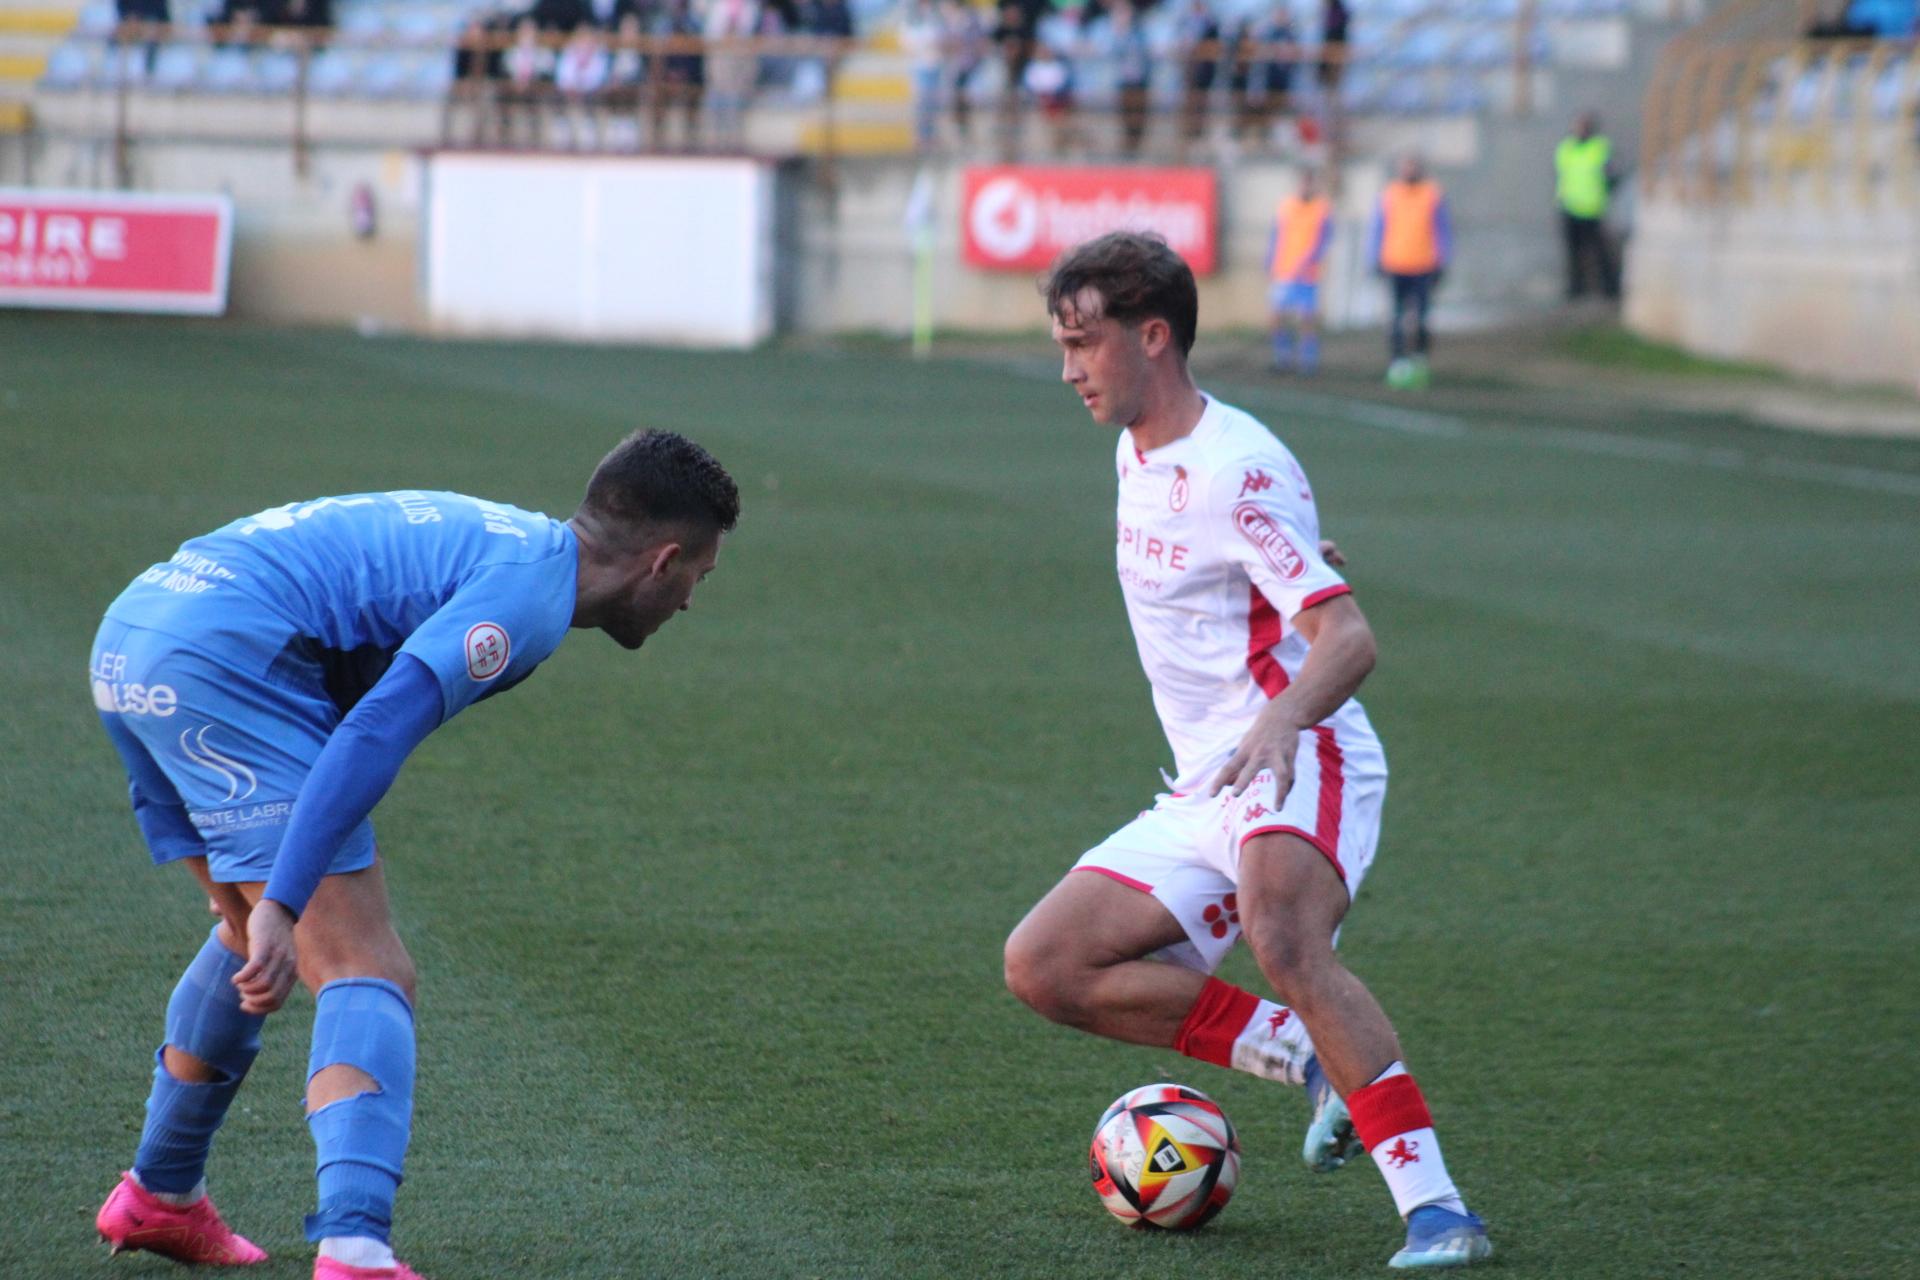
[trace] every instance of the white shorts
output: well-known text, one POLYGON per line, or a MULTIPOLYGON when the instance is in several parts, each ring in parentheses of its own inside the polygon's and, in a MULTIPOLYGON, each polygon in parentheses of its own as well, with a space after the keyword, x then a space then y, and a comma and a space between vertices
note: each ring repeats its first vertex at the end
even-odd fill
POLYGON ((1084 855, 1072 869, 1099 873, 1157 898, 1181 924, 1189 940, 1158 953, 1161 959, 1212 974, 1240 936, 1237 903, 1240 852, 1247 839, 1281 831, 1304 839, 1327 858, 1351 895, 1356 892, 1376 853, 1387 780, 1385 756, 1375 738, 1349 744, 1324 725, 1301 734, 1293 783, 1284 803, 1276 803, 1274 775, 1263 770, 1242 795, 1162 794, 1153 807, 1084 855))

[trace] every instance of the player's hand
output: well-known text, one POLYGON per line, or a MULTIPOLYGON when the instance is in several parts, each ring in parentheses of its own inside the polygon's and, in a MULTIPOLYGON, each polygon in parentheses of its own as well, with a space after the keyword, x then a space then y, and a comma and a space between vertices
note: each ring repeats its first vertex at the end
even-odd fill
POLYGON ((296 956, 294 938, 294 917, 283 905, 268 899, 263 899, 253 907, 248 919, 248 961, 232 980, 241 995, 241 1010, 247 1014, 262 1015, 278 1010, 287 998, 296 976, 296 956))
POLYGON ((1216 796, 1229 788, 1234 796, 1242 795, 1262 772, 1270 772, 1274 778, 1276 799, 1283 802, 1291 787, 1293 776, 1293 758, 1298 746, 1298 731, 1288 726, 1267 725, 1263 717, 1254 724, 1216 777, 1209 794, 1216 796))
POLYGON ((1328 565, 1337 569, 1345 567, 1347 563, 1346 559, 1339 549, 1334 540, 1322 540, 1319 544, 1319 551, 1322 558, 1328 565))

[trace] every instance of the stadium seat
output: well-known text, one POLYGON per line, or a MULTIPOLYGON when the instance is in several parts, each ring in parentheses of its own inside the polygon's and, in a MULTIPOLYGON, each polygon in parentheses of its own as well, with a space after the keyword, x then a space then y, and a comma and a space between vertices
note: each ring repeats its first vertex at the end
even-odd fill
POLYGON ((253 61, 249 51, 237 48, 216 49, 206 64, 201 81, 202 89, 216 93, 245 93, 254 90, 256 82, 253 61))
POLYGON ((50 55, 40 82, 42 87, 57 89, 74 89, 90 84, 98 78, 103 52, 100 46, 91 43, 69 42, 58 46, 50 55))
POLYGON ((78 34, 97 37, 109 34, 114 30, 118 22, 116 7, 112 0, 93 0, 80 9, 76 22, 75 29, 78 34))
POLYGON ((363 56, 356 51, 338 48, 326 48, 316 54, 309 68, 308 92, 319 97, 346 97, 354 90, 363 56))
POLYGON ((297 54, 283 51, 261 51, 254 61, 254 89, 258 92, 270 94, 290 93, 297 83, 300 73, 300 59, 297 54))
POLYGON ((207 51, 203 45, 189 42, 173 42, 162 47, 155 58, 149 79, 152 88, 178 92, 191 88, 199 82, 203 73, 203 63, 207 51))

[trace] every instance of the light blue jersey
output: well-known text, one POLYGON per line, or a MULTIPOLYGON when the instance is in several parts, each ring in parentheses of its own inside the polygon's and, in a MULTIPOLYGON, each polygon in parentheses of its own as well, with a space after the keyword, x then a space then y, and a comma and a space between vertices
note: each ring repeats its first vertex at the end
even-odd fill
POLYGON ((171 559, 142 573, 108 609, 108 619, 181 638, 211 658, 249 669, 265 659, 270 666, 305 660, 319 664, 328 694, 343 710, 368 689, 397 653, 409 653, 430 667, 441 685, 446 719, 481 698, 519 682, 556 649, 569 626, 576 601, 577 542, 565 523, 509 506, 448 492, 398 491, 323 498, 266 510, 184 543, 171 559), (274 638, 271 618, 286 624, 274 638))
MULTIPOLYGON (((128 769, 134 808, 156 861, 205 854, 216 881, 267 880, 308 775, 346 714, 404 654, 416 659, 432 678, 411 669, 422 735, 475 701, 517 684, 558 647, 570 625, 576 602, 578 542, 564 522, 451 492, 399 491, 326 498, 266 510, 184 543, 171 559, 145 570, 109 607, 89 663, 93 700, 128 769)), ((373 832, 362 810, 352 814, 314 873, 355 871, 373 861, 373 832)))

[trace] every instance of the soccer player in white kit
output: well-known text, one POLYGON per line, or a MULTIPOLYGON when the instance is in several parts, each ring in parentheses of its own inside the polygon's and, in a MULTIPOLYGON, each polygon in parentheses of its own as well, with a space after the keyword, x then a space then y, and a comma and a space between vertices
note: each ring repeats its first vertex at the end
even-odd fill
POLYGON ((1445 1167, 1430 1115, 1385 1012, 1333 951, 1338 928, 1375 854, 1387 774, 1383 749, 1354 693, 1375 662, 1375 640, 1345 581, 1319 555, 1319 517, 1306 475, 1290 453, 1259 421, 1200 392, 1186 367, 1198 316, 1192 271, 1160 238, 1121 231, 1081 245, 1056 264, 1046 289, 1054 339, 1064 352, 1063 375, 1097 423, 1119 426, 1117 567, 1134 635, 1178 772, 1154 806, 1087 854, 1014 930, 1005 948, 1007 986, 1044 1017, 1103 1036, 1156 1047, 1308 1089, 1314 1112, 1304 1154, 1309 1167, 1328 1172, 1365 1148, 1383 1173, 1408 1233, 1393 1268, 1467 1266, 1492 1252, 1483 1222, 1468 1211, 1445 1167), (1278 1000, 1263 998, 1210 976, 1243 934, 1278 1000))

